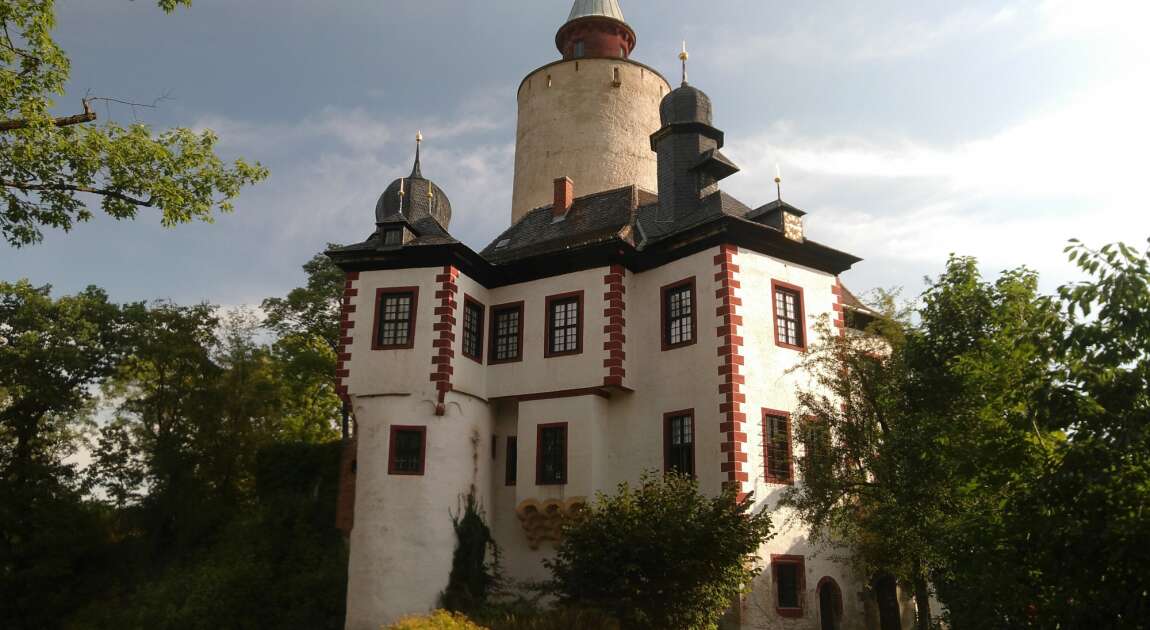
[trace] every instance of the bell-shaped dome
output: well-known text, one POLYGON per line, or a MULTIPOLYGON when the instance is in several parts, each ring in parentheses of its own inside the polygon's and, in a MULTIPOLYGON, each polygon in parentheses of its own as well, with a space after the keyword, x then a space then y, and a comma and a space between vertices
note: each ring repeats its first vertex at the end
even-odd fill
POLYGON ((684 82, 682 86, 668 93, 662 100, 660 104, 660 114, 661 122, 664 126, 673 124, 698 122, 708 125, 712 124, 712 106, 711 99, 702 91, 684 82))
POLYGON ((444 230, 448 229, 452 211, 450 201, 445 193, 434 182, 422 177, 418 143, 413 171, 409 177, 394 180, 387 188, 378 200, 376 207, 376 222, 381 223, 401 219, 413 224, 422 219, 429 217, 435 219, 444 230))

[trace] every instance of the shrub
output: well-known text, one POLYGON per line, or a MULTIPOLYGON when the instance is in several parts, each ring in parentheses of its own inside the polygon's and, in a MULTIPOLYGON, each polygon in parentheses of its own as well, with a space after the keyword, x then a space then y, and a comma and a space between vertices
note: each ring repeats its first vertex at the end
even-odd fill
POLYGON ((460 613, 454 613, 444 610, 437 610, 427 615, 405 617, 390 626, 385 626, 383 630, 488 630, 473 622, 460 613))
POLYGON ((717 497, 703 497, 695 481, 681 475, 647 472, 635 488, 623 482, 614 496, 598 495, 593 506, 564 526, 564 537, 553 560, 544 561, 554 576, 548 588, 566 605, 592 607, 612 613, 624 628, 713 628, 726 609, 758 572, 752 560, 759 546, 770 538, 770 521, 767 513, 750 514, 751 497, 738 500, 735 488, 727 488, 717 497))

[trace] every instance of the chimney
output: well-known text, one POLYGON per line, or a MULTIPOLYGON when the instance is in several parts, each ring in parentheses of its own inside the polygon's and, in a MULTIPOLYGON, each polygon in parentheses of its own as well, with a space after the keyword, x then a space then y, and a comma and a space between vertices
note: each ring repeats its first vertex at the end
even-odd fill
POLYGON ((554 180, 554 203, 552 209, 553 219, 559 219, 566 216, 567 212, 571 209, 574 199, 574 188, 573 181, 567 177, 562 177, 554 180))

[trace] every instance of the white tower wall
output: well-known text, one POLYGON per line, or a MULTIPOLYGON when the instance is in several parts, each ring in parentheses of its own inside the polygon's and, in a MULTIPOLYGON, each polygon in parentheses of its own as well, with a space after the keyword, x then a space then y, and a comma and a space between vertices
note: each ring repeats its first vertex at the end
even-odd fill
POLYGON ((553 63, 538 69, 525 78, 519 89, 512 220, 516 221, 532 209, 552 204, 554 179, 569 176, 574 182, 576 197, 633 184, 651 191, 657 191, 657 156, 650 148, 649 136, 660 128, 659 102, 670 90, 669 84, 658 72, 644 65, 624 59, 588 58, 553 63))

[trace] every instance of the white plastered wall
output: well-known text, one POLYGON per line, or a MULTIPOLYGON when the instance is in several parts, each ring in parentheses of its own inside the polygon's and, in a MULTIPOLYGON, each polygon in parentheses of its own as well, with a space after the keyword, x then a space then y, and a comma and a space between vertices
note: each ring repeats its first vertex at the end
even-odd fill
MULTIPOLYGON (((796 388, 809 385, 809 380, 800 371, 790 372, 801 359, 800 351, 775 345, 772 280, 803 287, 804 337, 808 346, 819 341, 815 337, 815 324, 820 316, 831 317, 836 299, 831 290, 837 279, 831 274, 787 262, 741 247, 735 257, 740 285, 735 295, 743 300, 739 313, 743 318, 742 329, 746 403, 748 441, 745 448, 749 455, 749 472, 756 499, 756 509, 769 509, 776 536, 760 550, 763 571, 743 605, 743 628, 816 628, 820 612, 816 589, 821 578, 831 577, 841 590, 843 607, 842 630, 865 628, 863 600, 859 597, 863 586, 845 563, 836 561, 833 557, 846 555, 845 550, 816 549, 809 542, 807 529, 794 519, 792 510, 778 508, 777 504, 786 486, 767 482, 762 425, 763 409, 793 413, 797 405, 796 388), (782 618, 775 614, 775 593, 770 570, 771 554, 804 556, 804 573, 803 611, 802 618, 782 618)), ((794 435, 799 419, 792 415, 792 444, 797 446, 794 435)))

